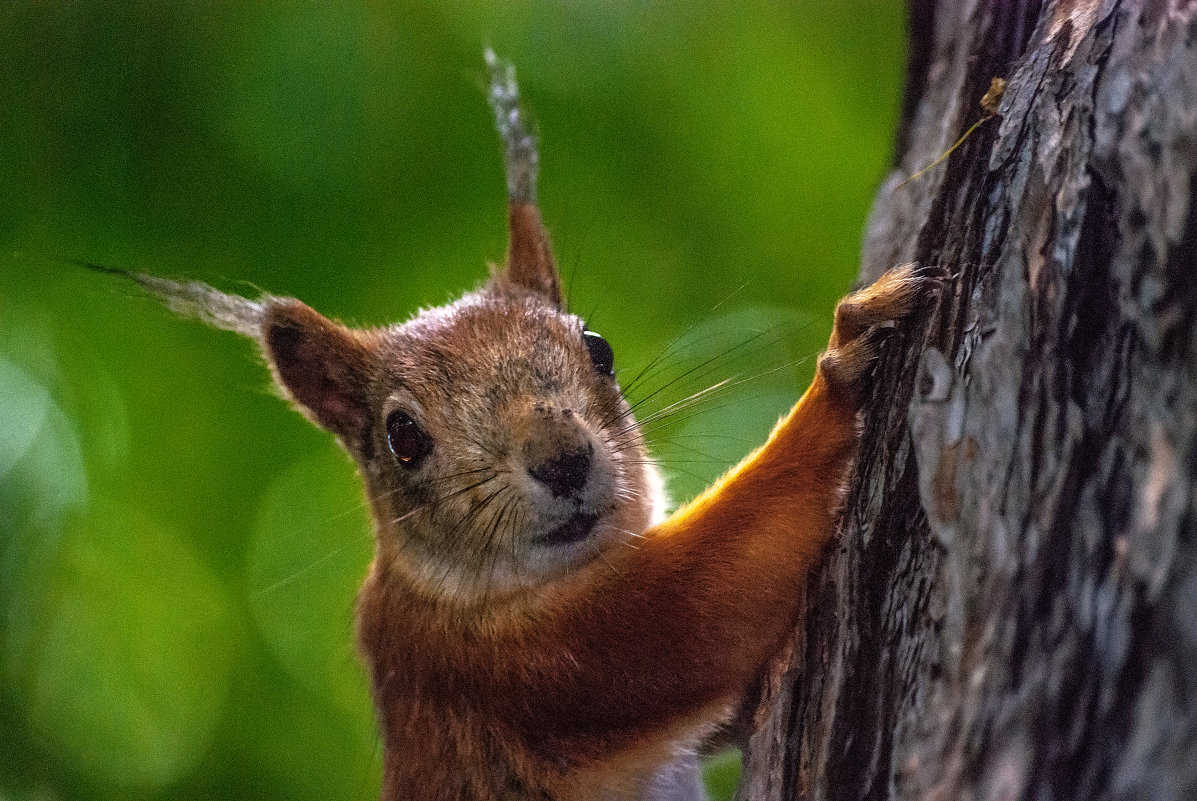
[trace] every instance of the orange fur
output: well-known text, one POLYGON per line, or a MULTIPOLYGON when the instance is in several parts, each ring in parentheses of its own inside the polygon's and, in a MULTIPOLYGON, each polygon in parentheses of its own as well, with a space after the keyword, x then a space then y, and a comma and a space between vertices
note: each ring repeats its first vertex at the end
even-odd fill
POLYGON ((697 499, 655 527, 660 479, 615 379, 611 346, 561 305, 560 280, 534 197, 536 153, 515 109, 514 77, 492 56, 492 102, 508 143, 510 245, 507 264, 486 286, 445 307, 425 310, 403 325, 354 332, 290 298, 247 300, 202 285, 127 274, 176 310, 257 339, 281 389, 310 419, 333 432, 358 464, 375 517, 376 555, 358 600, 358 641, 369 669, 384 741, 383 801, 653 801, 663 771, 688 783, 698 781, 690 753, 732 714, 772 654, 784 644, 794 626, 802 581, 834 534, 840 497, 856 448, 858 407, 878 341, 869 328, 908 315, 933 278, 925 271, 902 267, 838 304, 832 336, 810 387, 762 446, 697 499))
POLYGON ((545 799, 639 798, 645 781, 681 747, 693 746, 732 710, 746 687, 792 631, 801 581, 834 533, 839 499, 856 445, 857 386, 874 354, 863 334, 868 325, 908 313, 916 298, 919 277, 907 267, 841 303, 832 343, 810 388, 763 446, 699 498, 647 533, 639 549, 621 549, 536 589, 485 607, 463 608, 429 599, 394 578, 384 556, 375 563, 360 597, 359 636, 373 675, 387 752, 383 799, 545 799), (828 364, 842 383, 828 379, 828 364))
POLYGON ((697 782, 691 752, 731 716, 769 659, 793 630, 802 581, 834 534, 840 497, 855 452, 858 407, 878 342, 870 327, 907 315, 933 280, 929 272, 902 267, 838 304, 832 336, 810 387, 762 446, 697 499, 654 527, 654 475, 641 435, 612 376, 610 347, 560 306, 559 283, 536 207, 523 203, 511 214, 513 257, 529 260, 520 270, 508 265, 487 286, 444 308, 427 310, 401 326, 362 332, 345 328, 292 299, 248 301, 199 285, 133 276, 177 309, 243 333, 254 331, 278 383, 308 418, 332 431, 358 462, 375 518, 376 555, 359 597, 358 638, 371 678, 384 741, 383 801, 590 801, 656 801, 662 773, 697 782), (391 439, 392 421, 399 419, 400 447, 391 439))

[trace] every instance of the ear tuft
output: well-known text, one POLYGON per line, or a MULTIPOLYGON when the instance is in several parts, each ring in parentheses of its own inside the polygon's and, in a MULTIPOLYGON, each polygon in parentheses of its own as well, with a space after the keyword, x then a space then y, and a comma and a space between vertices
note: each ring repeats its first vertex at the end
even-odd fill
POLYGON ((337 435, 350 448, 357 451, 365 444, 370 417, 367 391, 370 372, 370 351, 360 334, 324 317, 298 300, 272 300, 267 306, 261 331, 262 346, 277 382, 310 419, 337 435))
POLYGON ((184 282, 83 262, 75 262, 88 269, 125 278, 157 298, 175 313, 250 337, 259 343, 278 385, 310 420, 336 434, 349 450, 360 456, 368 449, 370 418, 368 388, 374 353, 368 336, 326 318, 298 300, 268 296, 256 301, 223 292, 200 282, 184 282))
POLYGON ((199 281, 177 281, 156 276, 85 262, 71 261, 73 263, 94 271, 123 278, 138 285, 145 291, 155 297, 173 312, 183 317, 198 319, 214 327, 235 332, 256 339, 259 333, 265 309, 263 302, 250 300, 241 296, 225 293, 199 281))
POLYGON ((535 138, 528 127, 519 100, 519 91, 512 65, 498 57, 488 47, 484 55, 490 74, 488 98, 495 115, 496 127, 503 142, 508 191, 509 244, 505 271, 501 275, 501 281, 537 293, 556 307, 562 306, 559 277, 552 250, 536 204, 536 187, 539 159, 535 138))

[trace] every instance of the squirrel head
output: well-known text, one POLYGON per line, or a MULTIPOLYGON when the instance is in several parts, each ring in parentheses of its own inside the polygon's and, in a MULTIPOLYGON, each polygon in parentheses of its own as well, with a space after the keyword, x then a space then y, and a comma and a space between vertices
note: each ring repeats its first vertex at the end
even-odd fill
POLYGON ((377 538, 376 571, 393 571, 422 593, 465 603, 486 602, 543 585, 614 548, 633 546, 638 534, 663 516, 662 482, 616 381, 612 347, 580 318, 565 311, 553 253, 534 200, 537 152, 519 117, 511 69, 488 53, 492 74, 492 103, 507 148, 509 246, 506 262, 483 287, 446 306, 423 310, 403 324, 366 330, 350 329, 294 299, 267 296, 255 301, 222 292, 202 284, 126 273, 176 311, 256 339, 280 389, 311 421, 332 432, 358 464, 372 508, 377 538))
POLYGON ((578 317, 563 310, 550 249, 534 207, 512 208, 511 246, 506 267, 481 288, 446 306, 423 310, 405 324, 359 333, 330 322, 296 301, 268 301, 260 341, 280 387, 315 422, 333 431, 359 464, 373 510, 379 547, 377 569, 393 569, 429 593, 466 600, 487 599, 534 587, 631 540, 661 514, 661 483, 615 379, 612 348, 578 317))
POLYGON ((631 540, 661 515, 661 482, 615 379, 613 349, 579 317, 563 310, 550 249, 534 208, 513 209, 509 263, 484 286, 446 306, 423 310, 401 325, 364 331, 346 328, 293 299, 266 298, 262 303, 257 338, 280 388, 312 421, 334 433, 358 463, 372 507, 378 541, 378 569, 393 570, 432 595, 479 601, 534 587, 631 540))

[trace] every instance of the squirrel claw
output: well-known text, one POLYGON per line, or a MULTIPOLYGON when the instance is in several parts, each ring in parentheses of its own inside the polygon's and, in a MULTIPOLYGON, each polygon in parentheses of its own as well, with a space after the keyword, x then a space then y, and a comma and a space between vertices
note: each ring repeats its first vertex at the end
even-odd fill
POLYGON ((926 296, 941 289, 946 278, 946 271, 938 265, 925 266, 909 263, 888 271, 873 284, 843 298, 836 307, 834 327, 828 349, 820 358, 819 371, 835 393, 858 400, 862 383, 879 351, 882 341, 892 333, 892 323, 910 316, 926 296))

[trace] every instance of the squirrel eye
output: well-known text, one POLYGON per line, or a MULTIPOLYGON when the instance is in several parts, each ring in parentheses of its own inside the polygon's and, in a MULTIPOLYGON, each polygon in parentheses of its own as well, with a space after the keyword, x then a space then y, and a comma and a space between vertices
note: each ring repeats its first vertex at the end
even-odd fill
POLYGON ((588 330, 583 332, 583 337, 596 372, 605 376, 614 376, 614 353, 609 343, 600 335, 588 330))
POLYGON ((392 411, 386 419, 386 427, 388 444, 393 454, 404 467, 414 467, 432 448, 432 441, 407 414, 401 411, 392 411))

